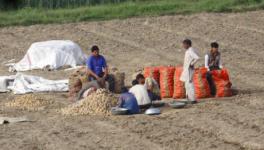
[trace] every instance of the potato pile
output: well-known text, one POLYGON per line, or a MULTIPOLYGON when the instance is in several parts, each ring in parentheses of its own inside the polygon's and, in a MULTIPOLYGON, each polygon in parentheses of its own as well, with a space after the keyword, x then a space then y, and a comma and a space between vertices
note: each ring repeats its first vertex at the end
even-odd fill
POLYGON ((53 103, 54 102, 50 100, 46 100, 39 96, 38 96, 31 94, 26 94, 28 95, 19 96, 15 98, 15 99, 11 101, 6 103, 5 106, 10 107, 14 107, 19 109, 28 110, 37 110, 41 107, 43 107, 53 103))
POLYGON ((115 96, 105 89, 98 89, 98 90, 82 100, 65 108, 64 108, 61 110, 62 114, 67 115, 104 115, 106 116, 111 114, 111 108, 117 105, 118 100, 117 99, 115 96))

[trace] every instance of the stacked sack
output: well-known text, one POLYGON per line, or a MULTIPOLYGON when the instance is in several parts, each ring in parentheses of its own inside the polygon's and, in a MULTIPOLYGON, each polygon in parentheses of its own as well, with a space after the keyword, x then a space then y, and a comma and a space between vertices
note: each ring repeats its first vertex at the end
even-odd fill
POLYGON ((154 81, 155 79, 158 84, 160 80, 160 69, 159 71, 160 67, 147 67, 145 68, 144 69, 144 74, 145 78, 150 77, 154 79, 154 81))
POLYGON ((227 69, 223 69, 221 70, 217 70, 211 71, 212 77, 214 81, 214 83, 216 87, 216 97, 225 97, 232 96, 232 92, 231 89, 232 83, 230 82, 229 75, 227 69))
POLYGON ((88 82, 89 82, 88 77, 86 73, 86 67, 81 67, 83 68, 80 68, 72 73, 69 77, 69 87, 70 91, 71 89, 74 85, 78 79, 80 79, 83 85, 84 84, 88 82))
POLYGON ((120 72, 117 68, 113 68, 110 75, 113 79, 114 81, 114 88, 113 86, 114 90, 113 88, 114 93, 121 93, 122 86, 123 88, 125 85, 125 74, 124 72, 120 72))
MULTIPOLYGON (((160 83, 160 89, 161 97, 164 98, 171 98, 178 99, 185 98, 186 96, 186 91, 184 85, 184 84, 180 79, 181 74, 184 68, 180 67, 172 67, 168 66, 170 67, 149 67, 145 68, 144 73, 145 77, 152 77, 156 79, 156 80, 159 79, 157 83, 160 83)), ((210 88, 206 77, 207 69, 203 67, 196 69, 193 77, 193 81, 195 89, 195 93, 196 99, 208 98, 211 97, 210 90, 210 88)), ((232 95, 231 88, 231 82, 230 82, 228 73, 226 69, 224 69, 220 70, 212 71, 212 77, 215 83, 217 92, 216 95, 218 97, 225 97, 230 96, 232 95)))

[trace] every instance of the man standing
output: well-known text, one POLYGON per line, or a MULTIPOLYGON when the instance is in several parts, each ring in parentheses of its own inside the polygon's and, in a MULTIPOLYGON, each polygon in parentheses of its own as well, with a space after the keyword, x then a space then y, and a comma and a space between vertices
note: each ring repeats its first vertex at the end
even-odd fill
POLYGON ((108 67, 105 58, 101 55, 99 53, 99 47, 95 45, 96 46, 92 46, 91 50, 92 54, 91 55, 88 59, 86 63, 87 67, 87 72, 90 81, 95 80, 96 80, 103 85, 105 85, 105 81, 108 81, 110 87, 109 88, 110 91, 113 91, 114 83, 113 79, 110 79, 110 76, 108 76, 108 67))
POLYGON ((187 39, 186 38, 183 42, 183 48, 187 50, 185 53, 183 69, 183 71, 181 75, 180 80, 184 82, 185 84, 187 100, 191 103, 196 103, 195 95, 195 91, 193 81, 194 67, 195 63, 199 60, 199 57, 197 52, 193 47, 192 49, 192 44, 191 40, 187 39))

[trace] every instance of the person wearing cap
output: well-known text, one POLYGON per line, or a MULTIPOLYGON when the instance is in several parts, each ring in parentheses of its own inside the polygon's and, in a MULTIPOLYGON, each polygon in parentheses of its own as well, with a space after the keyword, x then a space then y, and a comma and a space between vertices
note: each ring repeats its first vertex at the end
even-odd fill
POLYGON ((205 69, 206 67, 208 71, 206 75, 207 81, 208 81, 212 97, 216 95, 216 88, 213 80, 212 77, 211 71, 215 70, 219 70, 223 68, 221 58, 221 54, 218 49, 219 49, 219 44, 216 42, 212 42, 211 44, 211 48, 209 52, 205 55, 205 69))
POLYGON ((191 103, 195 103, 197 102, 195 98, 195 91, 193 82, 193 78, 194 70, 195 72, 194 66, 197 62, 199 60, 199 56, 197 50, 195 50, 192 46, 192 41, 188 39, 186 39, 181 43, 183 44, 183 48, 186 49, 184 60, 183 71, 181 75, 180 80, 185 83, 185 85, 187 100, 191 103))
POLYGON ((119 98, 118 105, 119 108, 123 108, 128 109, 128 114, 136 114, 140 112, 140 111, 137 101, 136 97, 131 93, 127 91, 129 90, 125 87, 124 86, 121 90, 121 94, 122 93, 119 98))
POLYGON ((91 54, 87 60, 86 62, 87 68, 87 72, 90 81, 95 80, 96 80, 104 85, 106 80, 107 81, 109 82, 109 90, 112 91, 113 91, 114 87, 114 82, 112 78, 108 74, 108 68, 106 60, 104 57, 105 56, 100 55, 99 51, 99 47, 95 45, 91 47, 91 54))

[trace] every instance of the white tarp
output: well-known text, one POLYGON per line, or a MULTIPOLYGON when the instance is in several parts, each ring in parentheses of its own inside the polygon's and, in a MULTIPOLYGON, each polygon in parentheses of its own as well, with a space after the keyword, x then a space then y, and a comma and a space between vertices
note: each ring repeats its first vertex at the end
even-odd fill
POLYGON ((68 40, 54 40, 52 41, 38 42, 31 45, 23 59, 14 65, 10 70, 14 71, 26 71, 36 69, 42 69, 47 67, 50 69, 58 69, 59 67, 66 66, 76 67, 77 65, 81 65, 85 63, 86 57, 86 56, 81 49, 78 44, 68 40))
POLYGON ((40 92, 52 92, 50 91, 59 92, 68 91, 68 80, 48 80, 41 77, 35 76, 26 75, 19 73, 15 76, 15 77, 13 85, 12 85, 7 88, 11 90, 15 93, 13 94, 20 94, 40 92))
POLYGON ((15 77, 14 75, 12 76, 0 76, 0 93, 4 92, 8 92, 10 90, 8 88, 9 84, 10 84, 14 81, 15 77))

